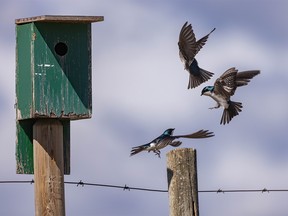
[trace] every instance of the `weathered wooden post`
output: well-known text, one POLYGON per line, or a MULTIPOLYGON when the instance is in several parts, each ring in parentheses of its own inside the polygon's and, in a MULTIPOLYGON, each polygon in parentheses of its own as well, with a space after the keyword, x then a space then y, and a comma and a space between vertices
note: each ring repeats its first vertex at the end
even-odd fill
POLYGON ((91 23, 105 20, 102 16, 40 16, 36 17, 16 19, 16 125, 17 129, 16 148, 17 174, 35 174, 35 216, 50 215, 61 216, 65 215, 64 180, 64 174, 70 174, 70 120, 77 120, 91 118, 92 110, 91 65, 91 23))
POLYGON ((171 151, 167 153, 167 168, 168 186, 169 200, 170 212, 170 216, 199 216, 198 192, 197 171, 197 165, 196 150, 189 148, 180 148, 171 151))
POLYGON ((34 157, 34 169, 35 191, 35 215, 55 215, 64 216, 65 214, 64 178, 63 136, 63 127, 60 121, 55 119, 48 120, 46 119, 41 120, 37 120, 33 126, 33 135, 34 157))

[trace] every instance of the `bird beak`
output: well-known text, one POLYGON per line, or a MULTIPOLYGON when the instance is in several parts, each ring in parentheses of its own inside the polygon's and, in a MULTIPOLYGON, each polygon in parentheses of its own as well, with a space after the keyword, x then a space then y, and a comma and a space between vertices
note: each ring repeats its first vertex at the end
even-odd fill
POLYGON ((172 136, 174 133, 175 127, 174 129, 173 127, 173 130, 171 134, 172 136))

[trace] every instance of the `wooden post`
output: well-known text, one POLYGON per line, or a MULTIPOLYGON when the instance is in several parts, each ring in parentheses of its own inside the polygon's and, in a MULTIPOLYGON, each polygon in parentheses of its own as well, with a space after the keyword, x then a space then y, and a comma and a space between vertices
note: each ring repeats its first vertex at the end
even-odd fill
POLYGON ((39 119, 33 126, 34 166, 35 190, 35 216, 42 216, 46 215, 53 216, 65 216, 64 182, 64 170, 63 147, 63 127, 60 121, 55 119, 39 119))
POLYGON ((197 165, 196 150, 189 148, 182 148, 173 150, 167 153, 167 166, 168 188, 169 196, 170 216, 199 216, 198 192, 197 175, 197 165))

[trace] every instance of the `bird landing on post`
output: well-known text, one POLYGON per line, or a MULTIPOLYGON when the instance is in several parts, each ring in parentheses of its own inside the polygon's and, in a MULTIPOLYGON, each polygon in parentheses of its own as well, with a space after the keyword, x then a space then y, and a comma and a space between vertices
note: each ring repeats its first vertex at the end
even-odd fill
POLYGON ((160 149, 161 149, 169 145, 175 147, 181 146, 182 142, 180 141, 174 141, 175 139, 184 138, 194 139, 199 138, 208 138, 214 136, 213 132, 209 132, 208 130, 200 130, 196 132, 190 134, 173 136, 173 131, 174 133, 175 128, 170 128, 166 130, 161 135, 150 142, 146 144, 138 146, 132 148, 130 156, 132 156, 140 152, 145 151, 149 151, 147 152, 153 151, 160 159, 160 149))

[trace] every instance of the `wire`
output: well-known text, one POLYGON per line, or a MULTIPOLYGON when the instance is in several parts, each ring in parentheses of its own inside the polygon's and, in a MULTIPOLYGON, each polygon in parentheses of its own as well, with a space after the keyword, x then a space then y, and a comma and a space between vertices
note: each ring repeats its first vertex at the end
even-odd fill
POLYGON ((31 181, 25 180, 20 181, 22 180, 5 181, 0 181, 0 184, 11 184, 24 183, 28 183, 33 184, 34 182, 33 178, 31 181))
MULTIPOLYGON (((106 187, 111 188, 117 188, 130 191, 131 190, 145 191, 154 192, 163 192, 167 193, 168 191, 169 190, 156 189, 137 187, 132 187, 128 186, 125 184, 124 186, 107 184, 90 183, 84 182, 81 180, 77 182, 75 181, 64 181, 65 184, 69 184, 79 186, 83 186, 81 187, 88 186, 106 187)), ((198 193, 226 193, 252 193, 259 192, 263 193, 276 192, 288 192, 288 189, 270 189, 264 188, 262 189, 235 189, 225 190, 221 189, 215 190, 198 190, 198 193)), ((31 184, 35 183, 33 179, 31 180, 22 180, 4 181, 0 181, 0 184, 20 184, 27 183, 31 184)))
POLYGON ((259 192, 263 193, 268 192, 266 193, 273 192, 288 192, 288 189, 268 189, 264 188, 262 189, 240 189, 224 190, 220 189, 216 190, 209 190, 197 191, 200 193, 248 193, 259 192))
POLYGON ((82 182, 82 180, 78 181, 80 182, 63 182, 66 184, 76 184, 78 187, 79 185, 83 187, 85 185, 91 186, 106 187, 117 188, 121 188, 121 189, 130 191, 131 190, 139 190, 143 191, 158 192, 168 192, 168 190, 153 189, 145 188, 134 187, 130 187, 125 184, 124 186, 114 185, 105 184, 89 183, 82 182))

